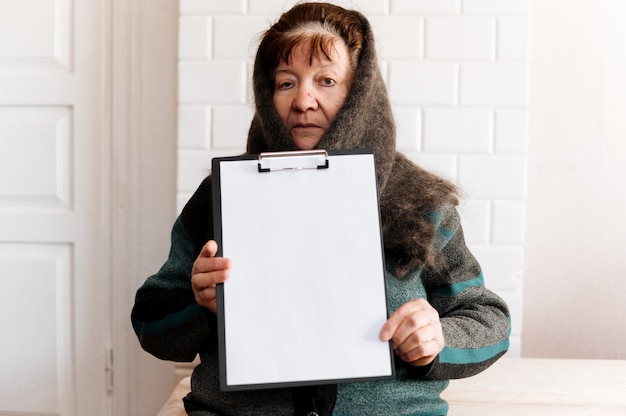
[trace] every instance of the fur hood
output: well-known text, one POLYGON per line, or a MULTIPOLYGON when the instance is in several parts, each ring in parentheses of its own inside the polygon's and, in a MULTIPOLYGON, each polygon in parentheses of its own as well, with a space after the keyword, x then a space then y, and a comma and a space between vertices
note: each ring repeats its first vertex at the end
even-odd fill
MULTIPOLYGON (((402 277, 412 268, 431 264, 434 257, 432 243, 435 233, 434 224, 429 214, 433 211, 458 202, 454 185, 418 167, 395 149, 395 125, 386 87, 378 66, 373 35, 369 22, 362 14, 356 12, 363 24, 365 36, 358 63, 347 98, 328 131, 318 143, 317 148, 328 150, 362 148, 372 149, 375 157, 384 246, 387 258, 395 264, 393 272, 396 276, 402 277)), ((269 151, 297 150, 274 107, 273 100, 273 84, 257 54, 254 67, 253 78, 255 114, 248 133, 247 153, 252 154, 269 151)))

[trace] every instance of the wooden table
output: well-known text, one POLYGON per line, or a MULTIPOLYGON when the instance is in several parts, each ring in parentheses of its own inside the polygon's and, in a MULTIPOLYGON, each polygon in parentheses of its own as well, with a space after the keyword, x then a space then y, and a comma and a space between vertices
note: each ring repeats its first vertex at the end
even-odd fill
POLYGON ((450 404, 449 416, 483 416, 498 415, 513 416, 524 415, 541 416, 545 415, 556 416, 590 415, 601 416, 626 415, 626 361, 618 360, 531 359, 533 358, 511 359, 504 358, 482 373, 470 378, 451 381, 450 386, 442 395, 450 404))
MULTIPOLYGON (((512 359, 504 358, 482 373, 467 379, 453 380, 443 396, 450 404, 449 416, 626 416, 626 360, 583 360, 561 359, 534 359, 530 358, 512 359)), ((186 416, 181 400, 189 391, 189 376, 182 378, 157 416, 186 416)))

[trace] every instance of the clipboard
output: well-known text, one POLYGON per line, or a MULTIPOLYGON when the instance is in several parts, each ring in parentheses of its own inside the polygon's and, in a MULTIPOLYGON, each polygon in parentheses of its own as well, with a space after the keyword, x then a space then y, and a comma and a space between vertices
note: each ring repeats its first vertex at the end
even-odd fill
POLYGON ((212 159, 212 183, 215 238, 218 244, 218 255, 232 259, 229 280, 217 286, 220 389, 230 391, 387 379, 395 377, 391 343, 379 341, 379 332, 388 317, 384 272, 385 268, 373 151, 369 150, 327 151, 268 152, 234 157, 221 157, 212 159))

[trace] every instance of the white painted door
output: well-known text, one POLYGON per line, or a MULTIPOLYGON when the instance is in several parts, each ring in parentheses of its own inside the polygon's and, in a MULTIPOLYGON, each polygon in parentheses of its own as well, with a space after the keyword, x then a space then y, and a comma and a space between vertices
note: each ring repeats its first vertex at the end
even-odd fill
POLYGON ((110 318, 108 289, 109 285, 109 160, 107 127, 106 29, 106 0, 0 0, 0 415, 108 415, 108 397, 105 367, 110 318))

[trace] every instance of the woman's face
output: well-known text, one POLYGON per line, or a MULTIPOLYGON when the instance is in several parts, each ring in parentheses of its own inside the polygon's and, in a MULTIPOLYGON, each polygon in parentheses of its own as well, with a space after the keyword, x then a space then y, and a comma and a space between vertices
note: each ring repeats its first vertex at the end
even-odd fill
POLYGON ((343 41, 337 40, 330 56, 330 60, 315 54, 310 62, 308 48, 301 45, 295 47, 292 51, 289 64, 281 61, 276 71, 273 101, 279 116, 297 147, 302 150, 311 150, 318 144, 324 134, 328 129, 345 100, 348 93, 352 72, 350 65, 350 56, 348 50, 343 41))

